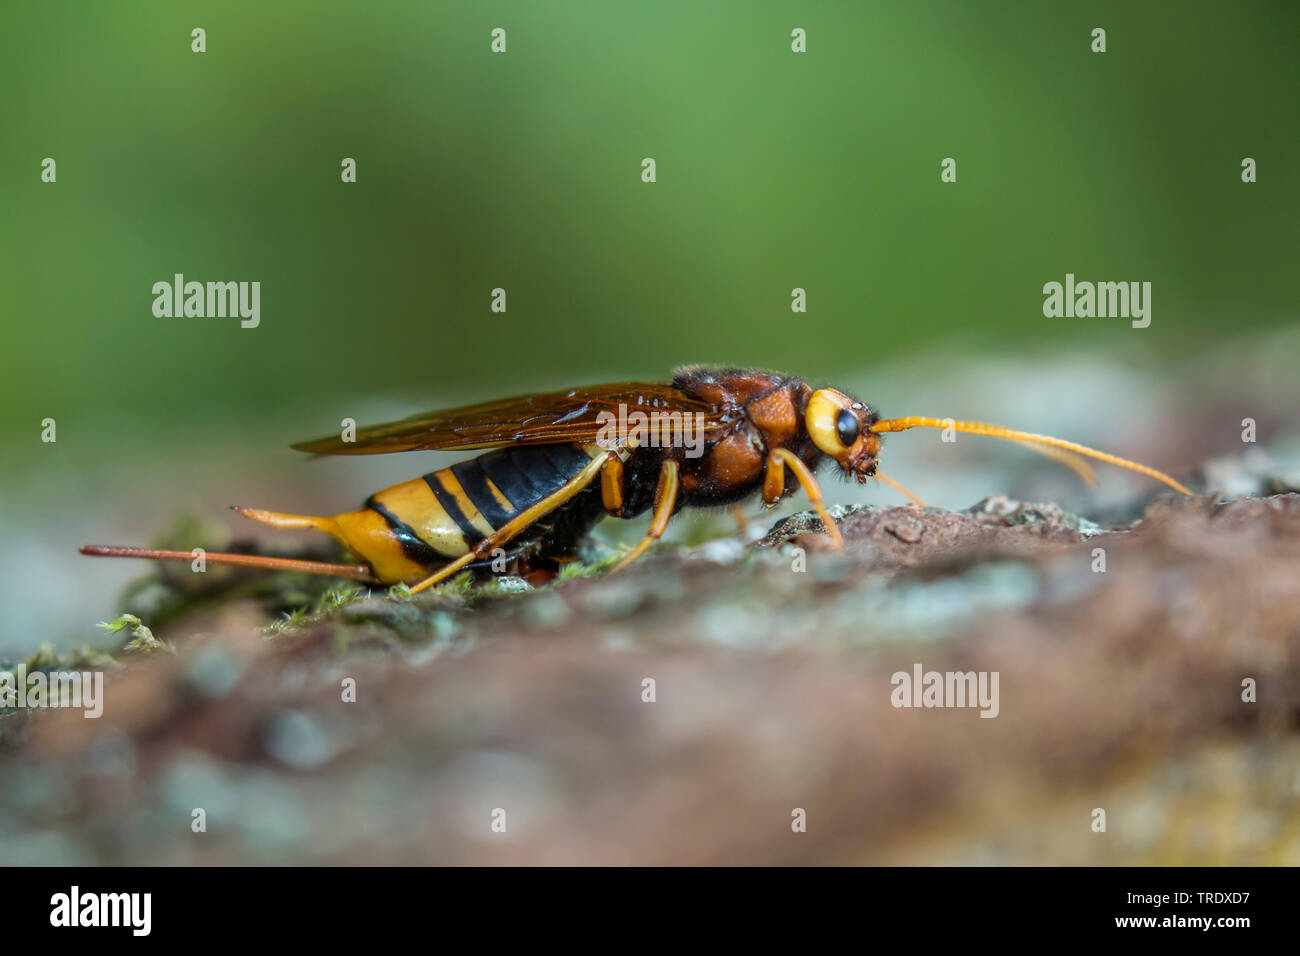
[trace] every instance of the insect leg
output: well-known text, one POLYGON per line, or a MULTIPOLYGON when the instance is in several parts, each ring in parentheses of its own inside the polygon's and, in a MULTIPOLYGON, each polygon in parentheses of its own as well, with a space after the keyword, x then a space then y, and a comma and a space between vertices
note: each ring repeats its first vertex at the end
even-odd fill
POLYGON ((749 534, 750 523, 742 506, 737 504, 732 507, 732 512, 737 524, 739 533, 743 536, 749 534))
POLYGON ((605 510, 611 514, 617 514, 623 508, 624 492, 624 470, 622 461, 615 454, 606 463, 601 472, 602 502, 605 510))
POLYGON ((802 460, 786 449, 778 448, 769 455, 763 489, 764 500, 773 505, 784 489, 784 466, 789 465, 822 521, 827 533, 836 549, 843 548, 843 538, 838 526, 826 509, 820 487, 812 473, 802 460))
POLYGON ((900 483, 885 474, 877 468, 874 475, 876 479, 884 483, 909 499, 917 506, 922 508, 926 507, 925 502, 918 496, 900 483))
POLYGON ((666 459, 662 465, 655 495, 655 504, 652 522, 647 535, 611 569, 611 573, 621 570, 636 560, 656 541, 661 537, 674 510, 679 485, 677 461, 666 459))
POLYGON ((502 545, 546 515, 564 505, 591 484, 607 465, 609 459, 616 457, 615 452, 609 451, 595 457, 572 479, 554 492, 522 511, 491 535, 485 538, 466 554, 439 569, 410 588, 411 593, 417 593, 446 580, 474 561, 482 560, 496 548, 502 545))

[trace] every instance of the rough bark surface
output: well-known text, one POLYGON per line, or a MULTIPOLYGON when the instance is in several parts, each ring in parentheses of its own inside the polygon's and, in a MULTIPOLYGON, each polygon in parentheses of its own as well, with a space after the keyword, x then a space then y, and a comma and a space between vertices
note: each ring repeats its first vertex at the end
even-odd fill
POLYGON ((106 714, 97 721, 59 710, 6 715, 0 764, 0 858, 9 863, 1279 863, 1300 864, 1300 587, 1300 494, 1157 499, 1131 527, 1108 529, 1049 507, 989 498, 966 512, 872 507, 840 511, 847 551, 828 554, 815 516, 794 515, 753 546, 724 541, 693 551, 664 549, 623 575, 577 579, 532 592, 401 600, 377 593, 268 637, 266 605, 248 597, 213 602, 159 632, 176 650, 129 656, 106 676, 106 714), (999 712, 893 707, 891 674, 923 670, 999 673, 999 712), (356 702, 342 700, 345 678, 356 680, 356 702), (207 832, 192 832, 193 811, 203 809, 207 832), (1096 808, 1106 810, 1106 833, 1093 832, 1096 808), (1257 702, 1243 702, 1243 681, 1254 681, 1257 702), (791 829, 798 809, 806 815, 806 833, 791 829))

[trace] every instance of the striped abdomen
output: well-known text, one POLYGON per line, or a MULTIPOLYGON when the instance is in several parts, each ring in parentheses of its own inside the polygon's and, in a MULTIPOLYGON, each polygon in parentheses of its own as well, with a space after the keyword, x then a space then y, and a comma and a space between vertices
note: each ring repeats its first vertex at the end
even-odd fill
MULTIPOLYGON (((576 476, 601 451, 592 445, 514 446, 486 453, 476 458, 385 489, 367 500, 362 511, 334 516, 343 543, 368 562, 382 580, 392 582, 418 578, 462 556, 523 511, 559 489, 576 476)), ((510 542, 510 550, 547 533, 555 524, 548 519, 510 542)), ((589 496, 581 496, 587 526, 600 516, 598 508, 592 508, 589 496)))

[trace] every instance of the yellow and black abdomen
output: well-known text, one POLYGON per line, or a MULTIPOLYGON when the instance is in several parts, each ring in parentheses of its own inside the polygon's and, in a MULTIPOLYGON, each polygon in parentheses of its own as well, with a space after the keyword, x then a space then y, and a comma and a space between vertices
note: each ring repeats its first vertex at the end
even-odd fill
MULTIPOLYGON (((539 445, 508 447, 385 489, 367 499, 361 511, 337 515, 328 520, 336 527, 318 524, 369 564, 385 583, 421 578, 471 550, 526 509, 562 488, 585 468, 600 449, 577 445, 539 445)), ((600 517, 599 496, 585 493, 544 520, 538 522, 510 542, 511 553, 545 538, 548 549, 558 556, 600 517)))

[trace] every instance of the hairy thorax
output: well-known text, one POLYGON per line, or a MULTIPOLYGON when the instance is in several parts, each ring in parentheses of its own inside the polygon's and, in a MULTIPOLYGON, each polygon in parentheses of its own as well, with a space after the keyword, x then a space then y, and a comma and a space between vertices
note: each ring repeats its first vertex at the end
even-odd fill
POLYGON ((778 374, 743 370, 688 368, 677 372, 673 386, 720 407, 720 417, 729 423, 725 431, 712 443, 703 457, 680 458, 683 505, 728 504, 748 497, 761 486, 769 452, 778 447, 788 448, 813 467, 820 455, 806 438, 800 425, 810 389, 804 382, 778 374))

